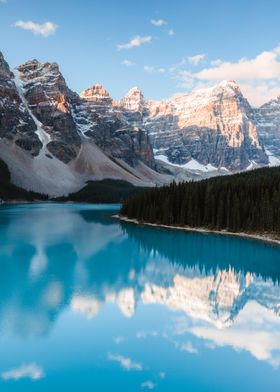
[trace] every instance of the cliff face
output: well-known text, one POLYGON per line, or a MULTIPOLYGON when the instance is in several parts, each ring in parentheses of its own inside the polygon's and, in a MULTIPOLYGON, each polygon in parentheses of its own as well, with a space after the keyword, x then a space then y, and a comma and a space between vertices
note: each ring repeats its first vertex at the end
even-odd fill
POLYGON ((95 85, 85 90, 79 95, 70 90, 56 63, 41 63, 36 60, 31 60, 11 71, 2 54, 0 54, 0 157, 8 164, 13 166, 12 177, 19 185, 37 191, 49 190, 48 179, 56 172, 66 179, 72 192, 89 179, 117 178, 132 181, 144 180, 145 184, 160 184, 168 182, 174 178, 182 180, 198 179, 221 174, 226 174, 261 166, 280 164, 280 98, 270 102, 257 109, 252 109, 235 82, 223 82, 216 86, 186 94, 182 94, 160 101, 146 100, 138 87, 134 87, 119 101, 114 101, 102 85, 95 85), (37 175, 44 186, 37 189, 33 181, 37 175), (21 173, 16 165, 21 165, 21 173), (75 182, 75 189, 70 185, 75 182), (69 174, 62 174, 66 170, 69 174), (132 175, 133 179, 127 178, 132 175))
POLYGON ((280 165, 280 95, 275 100, 271 100, 271 101, 263 105, 255 111, 257 126, 259 132, 260 138, 264 145, 271 165, 280 165))
POLYGON ((26 106, 15 83, 15 75, 12 73, 1 52, 0 53, 0 137, 9 143, 13 142, 27 153, 32 156, 38 155, 42 144, 37 133, 37 127, 26 106))
POLYGON ((235 82, 222 82, 217 86, 187 94, 181 94, 169 99, 161 101, 144 101, 142 94, 133 89, 120 101, 119 105, 125 112, 128 122, 138 123, 142 122, 150 137, 156 157, 170 164, 188 167, 188 163, 194 160, 205 167, 224 168, 231 171, 243 170, 250 166, 264 165, 268 164, 268 159, 260 140, 254 119, 254 112, 238 87, 235 82))
POLYGON ((77 156, 81 145, 81 140, 71 112, 71 105, 78 97, 67 86, 57 64, 52 64, 48 63, 42 64, 36 60, 32 60, 18 67, 16 72, 23 89, 23 93, 27 103, 32 113, 40 123, 40 132, 41 140, 49 152, 63 162, 68 163, 77 156))
POLYGON ((97 85, 87 90, 80 96, 69 89, 56 63, 41 63, 36 60, 31 60, 11 71, 2 54, 0 58, 0 158, 9 166, 13 183, 26 189, 57 196, 77 191, 83 187, 88 180, 114 179, 127 181, 135 185, 149 186, 166 181, 152 169, 155 165, 152 148, 146 131, 128 124, 121 111, 113 105, 112 99, 102 86, 97 85))
POLYGON ((75 120, 81 133, 87 137, 92 139, 101 149, 114 158, 122 160, 132 166, 136 166, 140 160, 152 168, 155 166, 152 148, 147 133, 140 128, 128 123, 123 114, 113 102, 107 91, 100 85, 96 85, 80 93, 81 101, 75 107, 75 120))

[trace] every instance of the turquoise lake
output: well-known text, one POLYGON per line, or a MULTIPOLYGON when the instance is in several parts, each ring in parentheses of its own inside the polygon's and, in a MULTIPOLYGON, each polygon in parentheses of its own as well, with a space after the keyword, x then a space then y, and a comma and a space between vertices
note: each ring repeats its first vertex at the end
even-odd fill
POLYGON ((54 204, 19 204, 0 207, 0 391, 140 391, 151 390, 160 391, 223 392, 280 391, 280 247, 251 240, 211 234, 192 233, 140 226, 120 222, 112 217, 118 210, 118 205, 54 204))

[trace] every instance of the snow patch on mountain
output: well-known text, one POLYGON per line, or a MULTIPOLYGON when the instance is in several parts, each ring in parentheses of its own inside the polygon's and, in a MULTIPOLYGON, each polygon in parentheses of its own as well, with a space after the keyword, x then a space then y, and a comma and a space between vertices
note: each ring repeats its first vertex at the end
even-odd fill
POLYGON ((41 149, 40 154, 45 152, 45 148, 47 144, 51 141, 51 137, 44 130, 41 122, 35 117, 30 109, 27 101, 24 95, 24 90, 23 83, 20 77, 20 73, 21 72, 16 69, 13 70, 14 78, 14 82, 16 86, 19 95, 23 104, 30 116, 36 124, 37 128, 36 132, 39 138, 43 145, 43 149, 41 149))
POLYGON ((199 162, 192 158, 190 161, 185 164, 175 164, 169 161, 167 157, 164 155, 156 155, 155 158, 156 159, 163 162, 168 164, 169 165, 183 169, 190 170, 205 172, 214 172, 218 170, 218 169, 210 164, 206 165, 203 165, 199 163, 199 162))

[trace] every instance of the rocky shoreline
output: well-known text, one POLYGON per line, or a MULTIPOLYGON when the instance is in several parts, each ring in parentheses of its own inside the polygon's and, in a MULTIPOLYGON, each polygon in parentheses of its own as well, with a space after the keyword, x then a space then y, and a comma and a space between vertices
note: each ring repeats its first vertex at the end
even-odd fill
POLYGON ((255 234, 243 232, 231 232, 224 230, 212 230, 208 228, 197 228, 185 226, 166 225, 160 224, 156 224, 145 222, 139 221, 135 219, 130 219, 126 217, 117 214, 113 216, 115 218, 127 223, 133 223, 133 224, 149 226, 154 227, 158 227, 168 229, 172 229, 191 232, 206 233, 214 234, 223 235, 243 238, 246 239, 250 239, 263 242, 269 243, 275 245, 280 246, 280 238, 274 238, 268 235, 265 235, 261 233, 255 233, 255 234))

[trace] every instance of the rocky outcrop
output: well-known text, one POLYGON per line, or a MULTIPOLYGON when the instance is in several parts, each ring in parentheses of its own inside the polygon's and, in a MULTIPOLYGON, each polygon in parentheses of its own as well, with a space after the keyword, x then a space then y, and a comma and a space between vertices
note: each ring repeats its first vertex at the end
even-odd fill
POLYGON ((69 89, 56 63, 42 63, 32 59, 11 72, 1 53, 0 60, 0 157, 9 167, 12 183, 25 189, 54 196, 60 196, 75 192, 84 187, 87 181, 94 181, 106 179, 123 180, 137 186, 149 186, 166 183, 166 178, 153 170, 154 164, 153 152, 146 132, 128 124, 122 112, 113 104, 112 99, 103 87, 98 85, 85 91, 81 97, 69 89))
POLYGON ((78 128, 83 135, 93 140, 105 153, 114 158, 122 160, 134 167, 141 161, 153 169, 155 165, 152 148, 146 131, 141 128, 128 123, 121 110, 113 104, 113 100, 105 89, 100 85, 96 85, 79 94, 82 100, 75 105, 75 120, 78 128))
POLYGON ((136 185, 150 185, 168 183, 174 178, 178 180, 198 179, 220 174, 226 174, 259 166, 280 164, 280 97, 257 110, 253 110, 235 82, 224 82, 214 87, 176 96, 159 102, 146 100, 138 87, 133 87, 121 101, 113 101, 108 92, 98 84, 87 89, 79 95, 69 89, 56 63, 41 63, 36 60, 31 60, 11 71, 0 53, 0 157, 8 164, 13 181, 19 186, 41 192, 49 192, 58 195, 76 191, 84 186, 85 181, 112 178, 128 181, 136 185))
POLYGON ((22 84, 25 99, 32 113, 41 124, 41 138, 47 149, 50 153, 66 164, 76 157, 80 149, 81 141, 71 111, 71 105, 79 98, 67 86, 57 64, 52 64, 48 63, 42 64, 36 60, 31 60, 17 68, 18 76, 22 84))
POLYGON ((0 137, 8 142, 13 142, 22 149, 32 156, 38 155, 42 144, 36 132, 37 128, 35 123, 21 98, 15 83, 15 76, 11 71, 1 52, 0 53, 0 137))
POLYGON ((122 110, 128 122, 138 127, 143 126, 143 120, 144 116, 148 114, 147 106, 143 95, 141 91, 138 87, 134 87, 129 90, 127 94, 120 100, 118 104, 122 110))
POLYGON ((102 105, 100 106, 107 105, 111 105, 113 100, 112 99, 107 91, 107 90, 104 89, 102 85, 98 84, 97 84, 93 86, 80 93, 80 97, 84 98, 87 102, 93 102, 97 104, 95 105, 102 105))
POLYGON ((259 109, 255 110, 257 126, 259 132, 260 138, 266 150, 271 166, 280 164, 280 95, 275 100, 271 100, 271 101, 261 106, 259 109))
POLYGON ((225 81, 214 87, 187 94, 181 94, 169 99, 161 101, 144 101, 143 96, 137 89, 133 89, 119 102, 119 106, 124 110, 126 118, 130 123, 141 122, 149 134, 156 156, 174 165, 183 166, 194 160, 200 164, 218 169, 224 168, 231 171, 243 170, 251 165, 260 166, 268 164, 268 159, 258 135, 257 129, 254 120, 254 113, 248 102, 243 96, 239 88, 235 82, 229 82, 225 81))

